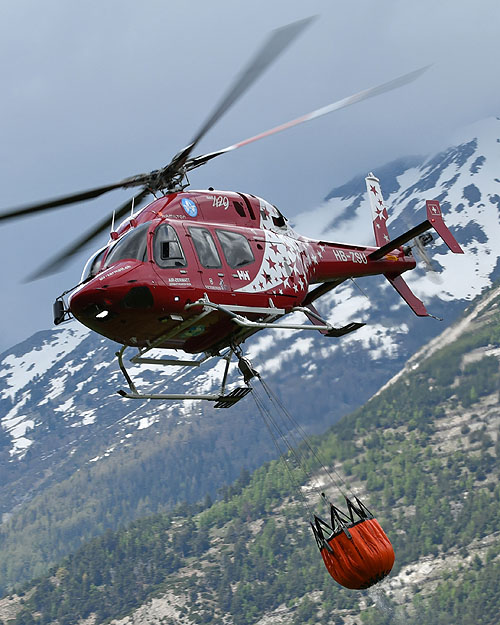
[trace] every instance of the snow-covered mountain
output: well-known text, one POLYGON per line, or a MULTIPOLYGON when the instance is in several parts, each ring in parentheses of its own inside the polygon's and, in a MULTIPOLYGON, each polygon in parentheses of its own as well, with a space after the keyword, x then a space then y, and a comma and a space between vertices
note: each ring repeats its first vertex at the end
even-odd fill
MULTIPOLYGON (((28 519, 18 523, 15 531, 13 521, 41 502, 56 517, 57 502, 62 496, 69 508, 81 506, 86 483, 118 484, 123 469, 132 481, 140 470, 144 481, 141 496, 121 491, 114 497, 128 499, 119 519, 108 510, 104 495, 92 494, 107 522, 95 527, 88 521, 84 531, 65 544, 73 547, 83 538, 130 519, 180 501, 201 497, 235 478, 242 467, 252 469, 273 455, 272 442, 267 440, 264 427, 254 419, 255 407, 250 396, 228 411, 197 403, 180 404, 123 400, 115 392, 124 385, 115 358, 116 345, 73 323, 37 334, 0 356, 0 510, 4 515, 3 530, 7 542, 30 526, 28 519), (146 476, 157 470, 161 458, 163 485, 146 476), (218 471, 208 469, 216 463, 218 471)), ((307 430, 318 433, 346 413, 365 402, 421 346, 455 319, 468 302, 499 276, 500 234, 500 118, 489 118, 465 130, 457 144, 431 158, 407 157, 373 171, 380 179, 390 217, 390 233, 396 235, 425 219, 425 199, 439 199, 447 224, 465 251, 464 256, 452 255, 438 238, 430 252, 442 273, 428 275, 420 268, 405 277, 431 313, 445 320, 417 319, 382 276, 346 283, 319 301, 318 306, 334 325, 363 320, 368 325, 339 340, 294 331, 262 332, 249 341, 245 351, 255 366, 307 430)), ((294 227, 301 233, 330 240, 372 244, 371 219, 363 174, 328 194, 324 204, 295 218, 294 227)), ((141 384, 160 390, 169 382, 169 388, 208 390, 214 387, 217 377, 210 368, 174 372, 149 366, 139 373, 141 384)), ((233 383, 239 377, 233 368, 233 383)))

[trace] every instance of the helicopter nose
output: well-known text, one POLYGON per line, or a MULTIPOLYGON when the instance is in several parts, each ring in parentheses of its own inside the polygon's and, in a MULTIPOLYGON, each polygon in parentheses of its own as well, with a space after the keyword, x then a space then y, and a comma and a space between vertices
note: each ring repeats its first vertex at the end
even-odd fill
POLYGON ((129 282, 123 285, 113 286, 95 286, 91 284, 85 286, 71 297, 69 304, 71 313, 85 325, 104 323, 120 316, 127 317, 127 312, 140 311, 153 308, 154 302, 153 295, 148 286, 135 284, 129 282))
POLYGON ((113 292, 100 288, 96 288, 90 285, 86 285, 72 296, 69 301, 69 308, 74 317, 87 325, 89 321, 101 321, 108 320, 117 314, 112 312, 115 307, 115 298, 113 292))

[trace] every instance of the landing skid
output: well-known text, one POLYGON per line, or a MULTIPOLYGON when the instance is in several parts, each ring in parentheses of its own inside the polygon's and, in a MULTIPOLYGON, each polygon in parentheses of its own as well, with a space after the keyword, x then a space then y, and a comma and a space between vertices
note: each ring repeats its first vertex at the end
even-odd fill
POLYGON ((290 329, 294 330, 317 331, 328 337, 339 337, 363 327, 365 323, 353 322, 337 329, 322 318, 312 304, 305 306, 297 306, 288 311, 274 307, 272 300, 269 300, 269 307, 262 308, 231 305, 225 306, 211 302, 206 295, 205 297, 191 304, 186 305, 187 308, 203 306, 205 311, 216 310, 225 314, 236 324, 243 328, 255 331, 262 329, 283 330, 290 329), (275 320, 289 313, 287 312, 300 312, 306 315, 312 324, 274 323, 275 320), (260 315, 264 319, 259 321, 252 321, 245 314, 260 315))
MULTIPOLYGON (((225 395, 225 390, 230 362, 236 351, 232 348, 222 357, 226 362, 220 389, 218 394, 199 394, 193 393, 187 394, 165 393, 143 393, 138 390, 123 362, 123 355, 127 346, 124 345, 116 354, 120 368, 129 386, 129 392, 122 389, 117 391, 120 396, 127 399, 147 400, 147 399, 164 401, 173 400, 183 401, 188 400, 202 400, 214 402, 214 408, 229 408, 238 402, 252 390, 250 386, 240 387, 234 389, 225 395)), ((129 360, 135 364, 152 364, 164 366, 177 366, 181 367, 192 366, 198 367, 209 358, 209 355, 197 360, 182 360, 159 358, 144 358, 143 354, 150 350, 143 350, 129 360)), ((242 360, 244 367, 249 362, 239 355, 240 369, 242 360)), ((258 375, 250 366, 253 375, 258 375)), ((245 382, 249 381, 245 376, 245 382)))

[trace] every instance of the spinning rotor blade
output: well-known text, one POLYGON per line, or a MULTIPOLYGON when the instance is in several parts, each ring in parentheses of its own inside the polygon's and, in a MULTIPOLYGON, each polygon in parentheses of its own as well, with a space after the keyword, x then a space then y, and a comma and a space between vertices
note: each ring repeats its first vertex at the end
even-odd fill
POLYGON ((183 167, 192 151, 203 137, 222 116, 251 86, 267 68, 316 17, 312 16, 292 23, 272 31, 264 45, 247 66, 240 74, 219 104, 189 144, 175 156, 165 169, 170 176, 175 175, 183 167))
POLYGON ((332 112, 398 88, 415 80, 427 70, 431 66, 425 66, 380 85, 364 90, 304 115, 232 145, 217 151, 189 159, 186 164, 188 170, 194 169, 204 164, 210 160, 218 156, 282 131, 323 116, 332 112))
POLYGON ((439 271, 435 267, 431 259, 420 242, 413 238, 412 243, 418 255, 422 261, 425 266, 426 270, 436 273, 439 271))
MULTIPOLYGON (((23 282, 29 282, 46 276, 61 270, 81 248, 98 236, 110 228, 111 220, 111 216, 108 216, 99 222, 93 229, 89 231, 80 238, 69 245, 56 256, 51 259, 36 271, 27 277, 23 282)), ((118 221, 131 211, 132 201, 135 209, 151 191, 144 189, 132 199, 123 204, 115 213, 115 220, 118 221)))
POLYGON ((14 218, 20 217, 54 208, 95 198, 108 192, 119 188, 143 185, 149 179, 149 174, 141 174, 137 176, 125 179, 119 182, 76 193, 58 198, 29 205, 1 214, 0 215, 0 221, 5 221, 14 218))
POLYGON ((269 66, 309 24, 316 17, 310 17, 279 28, 272 32, 261 49, 248 65, 241 73, 212 114, 194 137, 190 144, 178 153, 167 166, 159 170, 148 173, 130 177, 118 182, 62 197, 29 205, 0 214, 0 221, 11 219, 95 198, 114 189, 136 186, 145 186, 150 187, 152 191, 169 188, 176 177, 184 173, 183 169, 186 161, 194 148, 206 133, 220 118, 243 94, 269 66))

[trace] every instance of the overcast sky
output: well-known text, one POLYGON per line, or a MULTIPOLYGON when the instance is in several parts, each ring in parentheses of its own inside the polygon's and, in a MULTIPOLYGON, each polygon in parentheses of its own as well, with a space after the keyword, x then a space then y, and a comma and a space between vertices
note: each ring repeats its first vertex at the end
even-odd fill
MULTIPOLYGON (((192 188, 213 187, 246 191, 265 197, 290 217, 318 205, 331 188, 402 155, 431 153, 447 146, 455 129, 484 117, 500 114, 500 82, 498 78, 500 6, 497 0, 390 1, 254 0, 250 3, 233 0, 191 0, 187 2, 111 0, 100 2, 57 0, 22 0, 3 4, 0 26, 1 115, 0 119, 1 189, 0 210, 92 187, 164 165, 191 139, 232 81, 272 29, 313 14, 320 16, 200 143, 200 153, 214 151, 353 93, 431 63, 433 68, 413 84, 225 155, 191 174, 192 188)), ((95 201, 0 226, 0 261, 3 268, 0 352, 40 329, 51 328, 51 305, 56 296, 79 280, 81 269, 92 248, 85 250, 64 272, 35 283, 22 284, 22 278, 128 196, 117 191, 95 201)))

